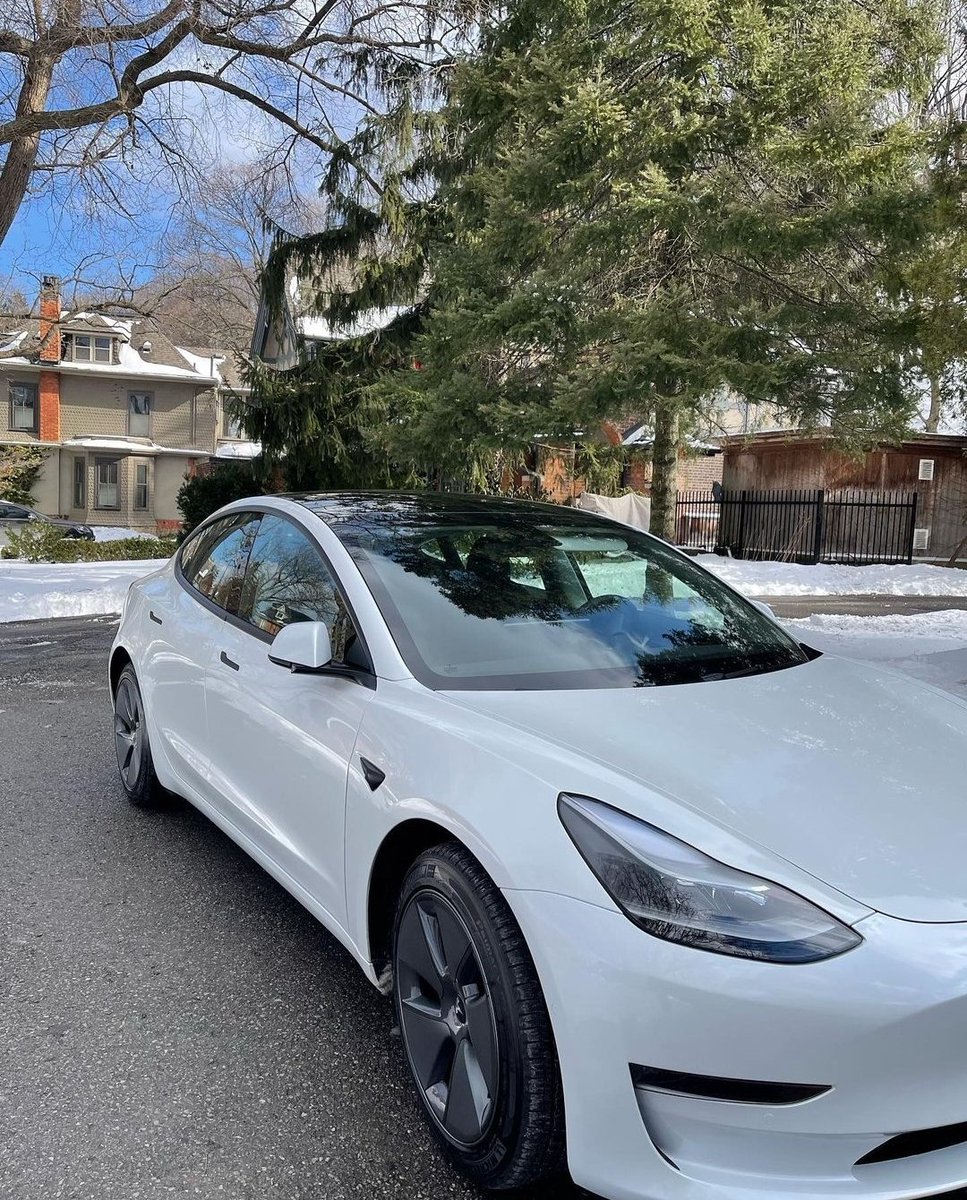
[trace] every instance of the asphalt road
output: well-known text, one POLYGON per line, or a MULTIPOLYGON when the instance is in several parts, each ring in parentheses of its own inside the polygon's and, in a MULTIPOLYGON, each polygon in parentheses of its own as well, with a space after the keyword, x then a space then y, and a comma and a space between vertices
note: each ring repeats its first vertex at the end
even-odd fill
POLYGON ((967 610, 967 598, 962 597, 912 596, 788 596, 774 597, 762 596, 778 616, 785 618, 804 618, 814 614, 829 614, 862 616, 911 615, 944 610, 967 610))
MULTIPOLYGON (((66 620, 0 628, 0 1197, 22 1200, 179 1200, 324 1200, 478 1196, 446 1166, 431 1143, 405 1073, 390 1004, 370 987, 346 952, 291 897, 188 804, 156 816, 129 807, 116 784, 104 672, 113 621, 66 620)), ((527 1193, 529 1200, 575 1200, 582 1192, 561 1184, 527 1193)))

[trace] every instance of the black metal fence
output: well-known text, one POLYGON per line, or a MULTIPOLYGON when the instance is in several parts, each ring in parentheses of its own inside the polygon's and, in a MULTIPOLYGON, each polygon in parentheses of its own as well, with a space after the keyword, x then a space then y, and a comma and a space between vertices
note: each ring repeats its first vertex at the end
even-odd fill
POLYGON ((786 561, 802 563, 837 562, 855 564, 912 562, 918 498, 916 493, 809 490, 693 492, 680 493, 677 502, 677 544, 693 549, 727 551, 737 558, 786 561))

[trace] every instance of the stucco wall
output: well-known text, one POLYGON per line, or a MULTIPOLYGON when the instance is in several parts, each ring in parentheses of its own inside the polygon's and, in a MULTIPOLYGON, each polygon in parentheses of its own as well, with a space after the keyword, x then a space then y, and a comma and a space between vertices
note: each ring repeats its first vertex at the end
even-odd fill
POLYGON ((49 516, 60 516, 59 502, 60 472, 60 452, 56 449, 46 450, 44 461, 32 492, 32 507, 49 516))
POLYGON ((180 522, 181 518, 176 502, 176 496, 194 460, 180 457, 166 456, 155 459, 155 520, 163 522, 180 522))

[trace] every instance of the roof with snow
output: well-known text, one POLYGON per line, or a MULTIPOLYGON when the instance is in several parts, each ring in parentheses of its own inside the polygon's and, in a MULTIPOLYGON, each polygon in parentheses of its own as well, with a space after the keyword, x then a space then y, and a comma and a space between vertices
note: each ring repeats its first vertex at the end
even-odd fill
MULTIPOLYGON (((104 376, 137 376, 154 380, 178 380, 208 387, 224 382, 221 373, 211 368, 213 358, 227 363, 228 355, 223 352, 213 352, 204 356, 180 350, 153 321, 144 318, 118 317, 108 314, 83 310, 61 315, 60 328, 62 342, 74 335, 111 337, 115 344, 115 356, 112 362, 85 362, 62 358, 58 368, 63 372, 104 376)), ((41 338, 39 318, 30 318, 11 322, 5 331, 0 326, 0 366, 35 367, 40 366, 41 338)))
POLYGON ((97 451, 119 452, 148 457, 176 455, 184 457, 207 458, 211 456, 210 451, 196 448, 175 448, 162 446, 148 439, 144 439, 121 436, 114 437, 81 436, 69 439, 61 443, 64 447, 97 451))
MULTIPOLYGON (((811 430, 789 428, 771 430, 753 433, 724 436, 721 440, 723 446, 734 448, 745 446, 793 444, 797 442, 809 442, 833 440, 835 435, 831 430, 823 428, 811 430)), ((932 433, 911 431, 898 442, 885 442, 879 443, 883 448, 896 447, 928 446, 938 449, 946 448, 954 450, 967 451, 967 434, 962 433, 942 432, 932 433)))
POLYGON ((187 347, 179 346, 177 351, 190 362, 197 371, 206 374, 213 373, 218 377, 220 384, 234 392, 248 391, 243 381, 242 368, 242 359, 236 352, 197 346, 187 347))
POLYGON ((399 318, 412 311, 412 306, 395 305, 381 310, 374 309, 363 312, 352 322, 346 325, 334 325, 319 317, 307 315, 296 316, 295 322, 298 333, 304 338, 311 341, 341 341, 366 336, 386 328, 399 318))

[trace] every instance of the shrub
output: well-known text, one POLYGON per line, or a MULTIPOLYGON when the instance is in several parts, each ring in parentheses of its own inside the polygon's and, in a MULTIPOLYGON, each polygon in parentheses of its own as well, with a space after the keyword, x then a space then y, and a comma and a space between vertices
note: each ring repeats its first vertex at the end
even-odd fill
POLYGON ((146 537, 134 537, 105 542, 99 542, 65 537, 61 528, 42 522, 35 522, 18 532, 10 532, 1 556, 29 562, 54 562, 58 563, 124 561, 168 558, 177 546, 175 540, 146 537))
POLYGON ((251 464, 227 462, 215 465, 210 472, 187 478, 179 490, 176 503, 184 519, 184 534, 188 533, 214 512, 231 501, 265 493, 265 487, 257 480, 251 464))

